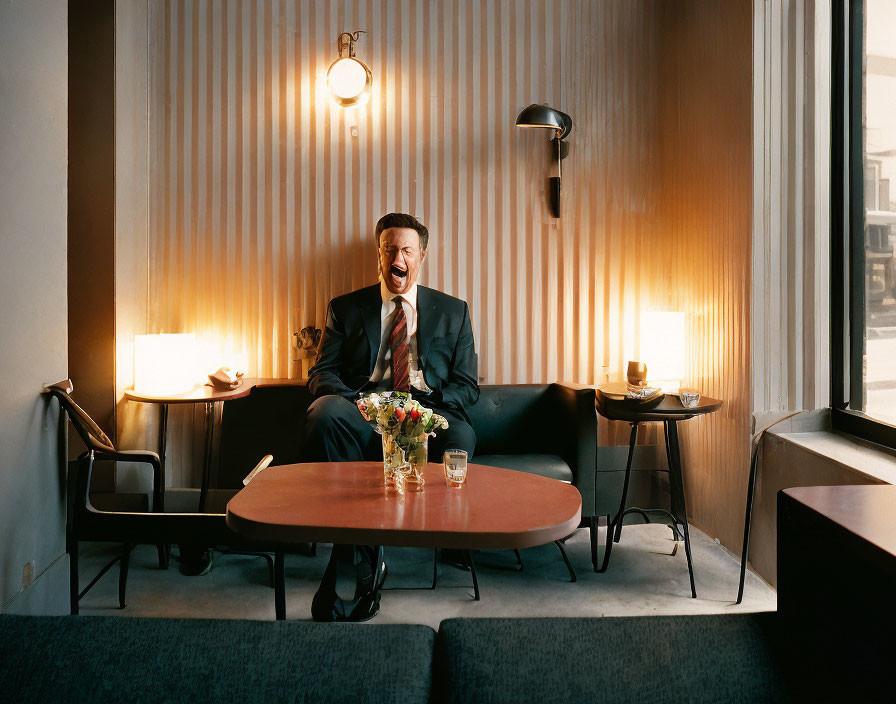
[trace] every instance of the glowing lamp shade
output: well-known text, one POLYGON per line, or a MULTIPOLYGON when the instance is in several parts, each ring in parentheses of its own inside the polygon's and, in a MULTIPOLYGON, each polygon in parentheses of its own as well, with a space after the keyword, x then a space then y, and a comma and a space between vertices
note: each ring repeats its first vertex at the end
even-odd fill
POLYGON ((666 393, 678 393, 686 370, 686 356, 687 350, 685 332, 685 314, 681 312, 647 312, 642 314, 640 335, 641 347, 641 359, 647 366, 648 384, 658 386, 666 393))
POLYGON ((134 390, 143 393, 158 395, 178 394, 191 391, 198 383, 195 334, 180 334, 136 335, 134 349, 134 390))
POLYGON ((330 67, 327 74, 327 87, 334 99, 340 106, 347 107, 363 104, 369 97, 371 78, 371 72, 361 61, 350 57, 336 59, 330 67))

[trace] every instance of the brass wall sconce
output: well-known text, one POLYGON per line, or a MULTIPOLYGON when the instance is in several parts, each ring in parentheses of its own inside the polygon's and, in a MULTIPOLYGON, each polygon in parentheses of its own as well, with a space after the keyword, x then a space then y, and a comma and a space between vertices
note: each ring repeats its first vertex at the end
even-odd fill
POLYGON ((516 127, 551 129, 554 133, 551 140, 554 145, 557 159, 557 175, 550 178, 550 204, 552 213, 555 217, 560 218, 561 170, 561 160, 568 155, 569 145, 563 141, 572 130, 572 121, 570 116, 545 105, 531 104, 520 112, 516 120, 516 127))
POLYGON ((343 32, 337 37, 337 49, 339 56, 330 66, 327 73, 327 87, 336 105, 346 108, 365 104, 369 98, 372 81, 372 74, 370 70, 365 64, 355 57, 355 44, 359 39, 359 35, 366 31, 360 30, 353 33, 343 32))

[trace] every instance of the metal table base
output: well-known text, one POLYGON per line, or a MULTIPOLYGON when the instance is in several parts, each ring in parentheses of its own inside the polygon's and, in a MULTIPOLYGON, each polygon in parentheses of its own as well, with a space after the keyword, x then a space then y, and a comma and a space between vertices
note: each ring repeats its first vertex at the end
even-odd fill
POLYGON ((635 446, 636 446, 640 421, 630 421, 631 432, 622 494, 619 507, 615 516, 607 516, 607 535, 603 558, 600 567, 597 566, 598 556, 596 537, 596 524, 592 533, 592 559, 595 573, 604 573, 608 566, 614 542, 619 542, 625 515, 629 513, 640 513, 649 522, 649 512, 659 512, 669 516, 673 521, 671 526, 677 538, 682 535, 685 546, 692 598, 696 598, 696 593, 688 526, 686 503, 683 484, 681 459, 677 424, 680 419, 663 419, 665 441, 671 492, 671 512, 660 509, 647 509, 627 506, 627 496, 630 479, 635 446))

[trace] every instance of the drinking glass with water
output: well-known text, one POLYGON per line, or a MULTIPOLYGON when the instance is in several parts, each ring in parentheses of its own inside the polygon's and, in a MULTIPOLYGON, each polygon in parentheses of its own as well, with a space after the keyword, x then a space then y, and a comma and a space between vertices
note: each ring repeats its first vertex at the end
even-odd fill
POLYGON ((446 478, 449 487, 461 487, 465 482, 467 471, 467 452, 459 449, 447 449, 444 453, 443 459, 446 478))

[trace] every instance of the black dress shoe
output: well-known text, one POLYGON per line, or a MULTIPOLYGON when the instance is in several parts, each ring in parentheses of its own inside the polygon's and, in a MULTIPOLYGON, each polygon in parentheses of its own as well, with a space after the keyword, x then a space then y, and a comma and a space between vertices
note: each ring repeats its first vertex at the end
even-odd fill
POLYGON ((337 595, 336 588, 338 562, 334 551, 329 560, 320 584, 313 598, 311 610, 312 619, 317 622, 330 622, 346 620, 346 611, 344 601, 337 595))
POLYGON ((364 594, 355 604, 346 620, 353 622, 363 622, 371 619, 377 615, 380 609, 380 594, 378 590, 373 594, 364 594))
POLYGON ((331 622, 344 621, 348 620, 345 609, 345 605, 342 599, 335 595, 335 592, 331 594, 326 594, 319 590, 314 596, 311 609, 312 619, 316 622, 331 622))
POLYGON ((382 546, 371 547, 360 546, 356 549, 362 554, 356 568, 356 589, 354 597, 357 601, 363 594, 377 592, 381 587, 386 575, 386 565, 384 559, 384 552, 382 546))
POLYGON ((311 608, 312 618, 315 622, 363 622, 371 619, 378 614, 380 607, 380 592, 378 591, 365 593, 353 602, 347 603, 334 594, 328 595, 318 591, 313 599, 311 608))
POLYGON ((376 581, 370 580, 364 580, 369 584, 373 581, 373 589, 367 589, 368 592, 378 592, 386 582, 386 577, 389 573, 389 569, 386 565, 386 561, 381 559, 379 564, 376 569, 376 581))
POLYGON ((209 548, 198 551, 181 547, 181 555, 179 569, 180 573, 186 576, 202 576, 208 574, 212 567, 212 552, 209 548))

